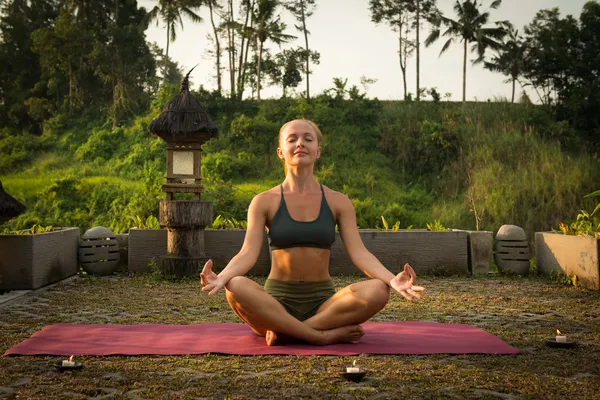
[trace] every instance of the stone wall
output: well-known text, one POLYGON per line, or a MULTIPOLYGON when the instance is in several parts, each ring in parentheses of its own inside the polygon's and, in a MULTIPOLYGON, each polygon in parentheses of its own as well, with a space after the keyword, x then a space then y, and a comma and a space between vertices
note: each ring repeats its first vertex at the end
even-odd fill
POLYGON ((51 232, 29 235, 0 235, 0 290, 24 290, 35 289, 58 281, 77 274, 79 269, 77 258, 77 252, 80 234, 79 228, 65 228, 51 232))
MULTIPOLYGON (((418 274, 440 274, 444 275, 455 274, 464 275, 469 274, 469 263, 467 243, 468 233, 464 231, 433 232, 421 230, 401 231, 397 232, 370 230, 360 230, 359 233, 366 247, 370 251, 391 271, 395 273, 399 272, 408 261, 418 274)), ((128 248, 129 271, 136 272, 150 271, 149 264, 152 258, 156 258, 165 254, 167 250, 167 230, 152 230, 130 229, 128 248)), ((207 256, 211 257, 217 270, 221 269, 241 250, 246 230, 205 230, 205 241, 207 256)), ((336 239, 331 251, 330 262, 330 274, 358 274, 362 273, 352 264, 338 232, 336 239)), ((270 257, 266 232, 257 262, 249 273, 253 275, 268 275, 270 268, 270 257)))

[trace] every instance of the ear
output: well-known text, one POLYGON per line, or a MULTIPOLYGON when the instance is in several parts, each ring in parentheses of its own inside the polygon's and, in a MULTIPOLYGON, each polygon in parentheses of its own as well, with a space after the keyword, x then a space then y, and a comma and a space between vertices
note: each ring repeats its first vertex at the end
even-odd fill
POLYGON ((284 160, 284 156, 282 151, 280 147, 277 148, 277 153, 278 157, 282 160, 284 160))
POLYGON ((317 150, 317 154, 316 157, 317 159, 320 158, 321 152, 322 152, 322 148, 319 146, 317 150))

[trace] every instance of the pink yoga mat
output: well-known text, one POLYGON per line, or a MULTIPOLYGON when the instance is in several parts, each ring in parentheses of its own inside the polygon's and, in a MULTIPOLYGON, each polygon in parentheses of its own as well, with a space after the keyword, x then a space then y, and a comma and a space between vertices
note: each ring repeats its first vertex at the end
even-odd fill
POLYGON ((497 337, 473 326, 461 324, 449 324, 430 322, 367 322, 362 325, 366 333, 358 344, 340 344, 325 346, 316 346, 305 344, 290 344, 269 347, 265 343, 265 339, 253 333, 244 323, 211 323, 191 325, 148 324, 130 325, 107 325, 59 324, 47 326, 27 339, 7 350, 3 355, 86 355, 95 356, 118 355, 170 355, 215 353, 241 355, 346 355, 369 354, 433 354, 437 353, 460 354, 476 353, 495 354, 518 354, 519 350, 507 344, 497 337))

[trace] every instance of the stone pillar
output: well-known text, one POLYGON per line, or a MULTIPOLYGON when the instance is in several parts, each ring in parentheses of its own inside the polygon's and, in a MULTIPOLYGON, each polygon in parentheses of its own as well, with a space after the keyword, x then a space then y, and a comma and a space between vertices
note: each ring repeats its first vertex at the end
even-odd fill
POLYGON ((172 201, 160 201, 160 224, 168 229, 167 250, 167 255, 159 258, 158 263, 162 272, 166 275, 174 275, 178 278, 199 274, 205 262, 210 258, 205 253, 204 228, 212 223, 213 217, 212 202, 191 200, 193 201, 172 200, 172 201))
POLYGON ((513 225, 502 225, 498 231, 495 238, 495 252, 494 259, 499 269, 502 269, 514 274, 521 275, 527 275, 530 267, 530 255, 529 248, 525 231, 520 227, 513 225))

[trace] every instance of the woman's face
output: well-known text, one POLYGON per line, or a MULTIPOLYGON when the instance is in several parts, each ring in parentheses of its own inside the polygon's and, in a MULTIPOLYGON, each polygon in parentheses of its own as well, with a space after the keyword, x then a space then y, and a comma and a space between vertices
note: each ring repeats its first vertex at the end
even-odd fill
POLYGON ((320 156, 321 152, 321 148, 318 143, 318 137, 312 126, 308 122, 297 120, 287 124, 281 134, 277 151, 279 156, 284 162, 290 166, 307 166, 313 164, 320 156))

